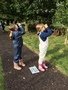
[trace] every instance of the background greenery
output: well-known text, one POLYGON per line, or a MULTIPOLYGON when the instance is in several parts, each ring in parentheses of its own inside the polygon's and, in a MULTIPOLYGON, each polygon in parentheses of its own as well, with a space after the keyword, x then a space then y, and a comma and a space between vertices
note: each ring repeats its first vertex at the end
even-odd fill
POLYGON ((56 24, 60 25, 61 27, 61 24, 66 25, 68 25, 68 0, 9 0, 11 1, 7 0, 0 0, 0 18, 7 19, 15 19, 17 18, 24 21, 31 23, 34 22, 32 23, 39 22, 48 22, 49 24, 51 23, 55 25, 56 24))

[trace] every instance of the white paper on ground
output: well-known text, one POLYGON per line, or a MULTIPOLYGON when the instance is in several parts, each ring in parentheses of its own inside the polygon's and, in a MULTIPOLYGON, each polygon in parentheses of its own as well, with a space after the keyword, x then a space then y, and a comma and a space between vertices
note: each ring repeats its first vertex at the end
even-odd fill
POLYGON ((39 73, 39 71, 36 66, 31 66, 33 67, 29 67, 29 69, 33 75, 34 74, 39 73))

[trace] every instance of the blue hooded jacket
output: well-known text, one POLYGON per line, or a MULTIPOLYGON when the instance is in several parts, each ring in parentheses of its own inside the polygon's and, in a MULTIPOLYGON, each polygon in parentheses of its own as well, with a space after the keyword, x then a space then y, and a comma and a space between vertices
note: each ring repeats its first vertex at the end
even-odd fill
POLYGON ((23 42, 22 35, 25 34, 24 29, 22 27, 18 27, 18 30, 17 31, 13 31, 12 35, 12 39, 14 47, 19 46, 19 47, 23 45, 23 42))
POLYGON ((49 27, 48 28, 44 30, 44 31, 39 34, 40 38, 44 41, 46 40, 48 36, 50 36, 53 32, 49 27))

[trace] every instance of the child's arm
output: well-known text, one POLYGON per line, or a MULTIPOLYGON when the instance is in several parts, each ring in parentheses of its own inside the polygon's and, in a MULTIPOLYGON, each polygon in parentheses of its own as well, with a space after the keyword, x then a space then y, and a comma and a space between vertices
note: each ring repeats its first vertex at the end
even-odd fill
POLYGON ((9 38, 12 39, 12 31, 10 31, 9 38))
POLYGON ((46 31, 42 32, 41 32, 40 36, 45 37, 47 37, 51 35, 52 34, 52 30, 49 28, 47 28, 46 31))
POLYGON ((19 27, 21 28, 21 34, 24 35, 25 33, 25 29, 23 27, 19 27))
POLYGON ((13 31, 10 31, 9 37, 12 41, 14 38, 13 31))
POLYGON ((41 32, 40 36, 43 41, 45 41, 47 37, 51 35, 52 34, 52 30, 48 27, 44 30, 46 31, 41 32))
POLYGON ((24 35, 25 33, 25 31, 23 27, 22 26, 17 28, 20 30, 21 35, 24 35))
POLYGON ((43 26, 46 28, 48 28, 48 25, 46 24, 43 26))

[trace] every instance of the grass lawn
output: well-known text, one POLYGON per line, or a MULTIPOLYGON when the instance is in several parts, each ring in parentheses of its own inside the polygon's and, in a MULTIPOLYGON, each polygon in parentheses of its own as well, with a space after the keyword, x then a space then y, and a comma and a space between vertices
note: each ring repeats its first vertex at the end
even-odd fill
MULTIPOLYGON (((64 42, 65 36, 53 36, 49 37, 49 45, 48 49, 47 56, 46 56, 48 61, 53 65, 61 72, 66 75, 68 75, 68 46, 66 45, 65 47, 64 42)), ((38 38, 36 34, 37 33, 27 33, 23 36, 24 42, 26 45, 28 47, 32 50, 36 52, 37 54, 38 52, 38 45, 39 43, 38 38)))
POLYGON ((4 77, 3 71, 1 58, 0 56, 0 90, 4 90, 4 78, 3 75, 4 77))

